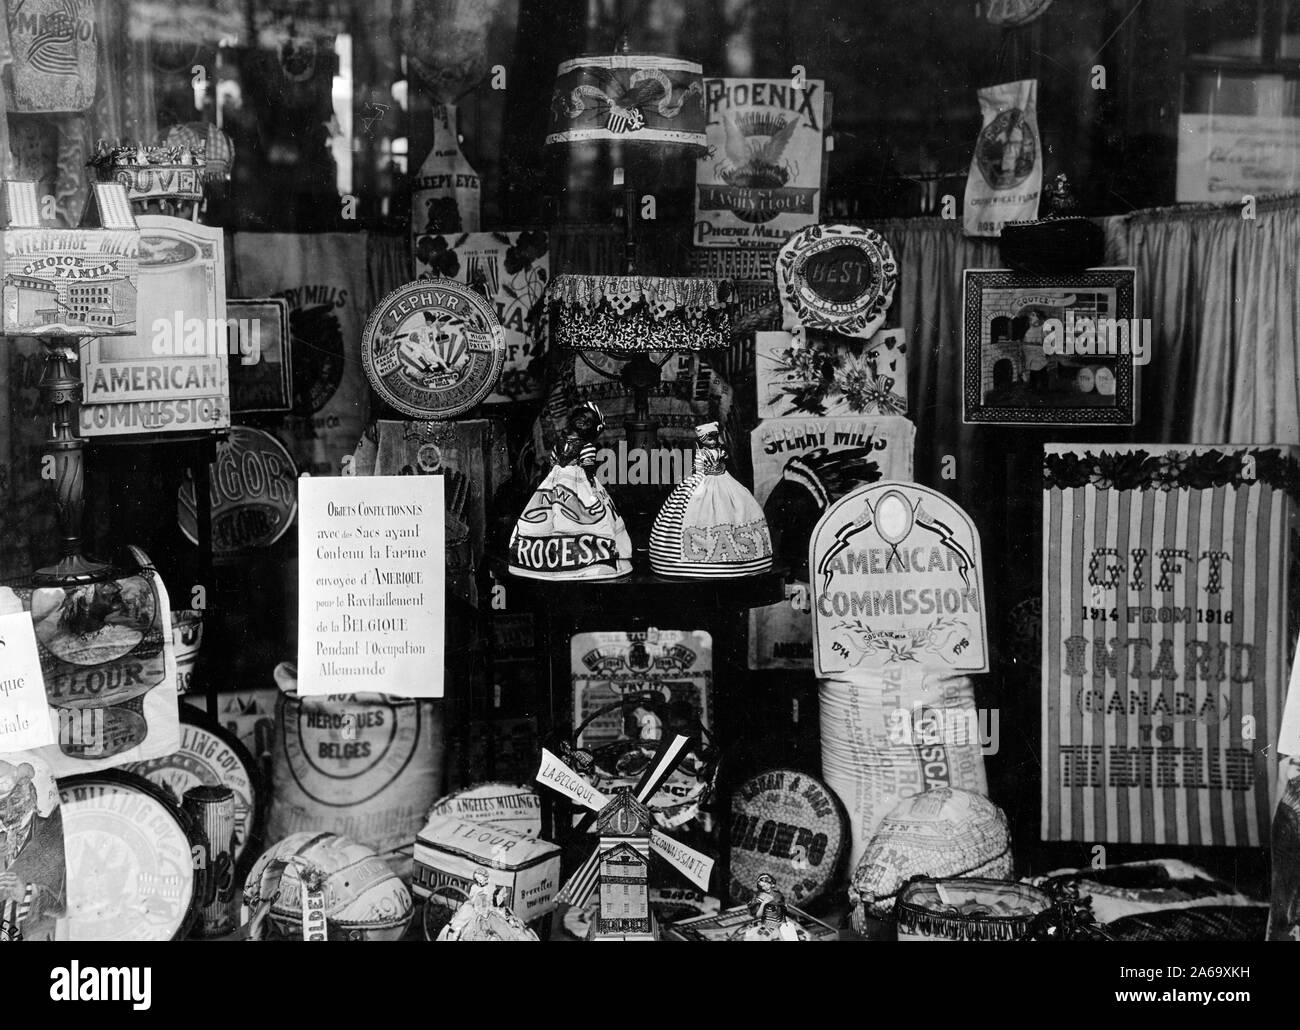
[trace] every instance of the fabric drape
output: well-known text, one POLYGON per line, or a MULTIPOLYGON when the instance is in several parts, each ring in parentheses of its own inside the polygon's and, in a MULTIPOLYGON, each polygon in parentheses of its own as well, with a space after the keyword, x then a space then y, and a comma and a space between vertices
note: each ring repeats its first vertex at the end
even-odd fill
POLYGON ((1300 383, 1297 354, 1300 343, 1300 292, 1297 287, 1297 254, 1300 250, 1300 194, 1255 201, 1253 214, 1244 204, 1147 210, 1106 220, 1107 260, 1137 267, 1139 317, 1152 318, 1153 356, 1144 373, 1143 401, 1149 414, 1141 422, 1147 438, 1169 442, 1228 443, 1267 442, 1300 443, 1300 383))

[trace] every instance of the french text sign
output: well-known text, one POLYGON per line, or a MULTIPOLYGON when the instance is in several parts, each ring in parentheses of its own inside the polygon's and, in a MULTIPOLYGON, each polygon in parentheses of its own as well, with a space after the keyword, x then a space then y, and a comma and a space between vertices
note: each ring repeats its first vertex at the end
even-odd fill
POLYGON ((303 696, 373 692, 409 697, 443 697, 444 635, 445 506, 443 476, 427 476, 305 477, 299 480, 299 624, 298 693, 303 696))
POLYGON ((0 752, 20 752, 56 743, 31 616, 26 610, 0 616, 0 752))

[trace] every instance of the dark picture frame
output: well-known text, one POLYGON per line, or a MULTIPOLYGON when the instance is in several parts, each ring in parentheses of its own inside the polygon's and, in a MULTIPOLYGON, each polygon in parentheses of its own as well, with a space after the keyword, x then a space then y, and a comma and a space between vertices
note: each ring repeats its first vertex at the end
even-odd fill
POLYGON ((962 283, 963 417, 964 424, 1118 426, 1135 425, 1139 414, 1139 365, 1127 344, 1128 334, 1145 332, 1146 360, 1150 361, 1150 332, 1137 316, 1135 304, 1136 273, 1134 268, 1108 267, 1061 274, 1031 275, 1004 269, 965 269, 962 283), (1097 329, 1093 344, 1080 340, 1080 348, 1090 347, 1094 353, 1073 353, 1073 329, 1086 327, 1088 318, 1097 329), (1111 323, 1114 319, 1117 331, 1100 344, 1104 331, 1111 323), (1058 338, 1064 341, 1067 354, 1051 344, 1058 338), (1053 336, 1053 319, 1059 324, 1053 336))
POLYGON ((260 323, 260 346, 257 360, 246 365, 233 336, 229 364, 231 414, 288 414, 293 408, 292 369, 290 340, 289 307, 286 299, 278 298, 230 299, 226 303, 228 324, 234 326, 257 319, 260 323))

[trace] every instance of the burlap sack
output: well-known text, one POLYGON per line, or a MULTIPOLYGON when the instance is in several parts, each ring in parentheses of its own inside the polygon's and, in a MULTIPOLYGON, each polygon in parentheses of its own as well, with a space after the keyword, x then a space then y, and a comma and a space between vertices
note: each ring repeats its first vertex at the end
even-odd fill
POLYGON ((300 698, 296 692, 296 668, 283 662, 274 671, 282 692, 277 703, 276 736, 272 762, 272 795, 267 837, 275 841, 301 831, 330 832, 349 837, 382 853, 412 843, 435 799, 442 793, 444 753, 442 700, 396 698, 376 693, 300 698))

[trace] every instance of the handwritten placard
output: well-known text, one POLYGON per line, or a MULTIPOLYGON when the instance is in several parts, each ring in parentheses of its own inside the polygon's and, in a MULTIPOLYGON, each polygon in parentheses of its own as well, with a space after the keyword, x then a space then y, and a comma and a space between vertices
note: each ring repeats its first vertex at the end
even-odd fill
POLYGON ((1244 196, 1286 192, 1300 188, 1300 118, 1210 114, 1185 114, 1180 117, 1176 188, 1176 199, 1180 202, 1239 203, 1244 196))
POLYGON ((359 477, 305 477, 299 480, 299 638, 297 691, 301 696, 374 692, 407 697, 443 697, 444 633, 445 505, 442 475, 359 477))
POLYGON ((32 620, 29 613, 22 611, 0 615, 0 752, 20 752, 55 744, 56 740, 47 699, 32 620))

